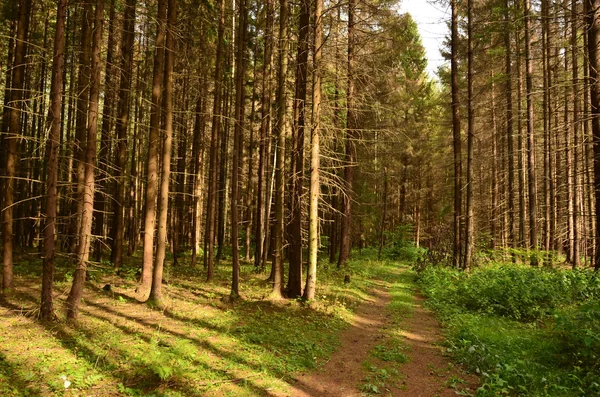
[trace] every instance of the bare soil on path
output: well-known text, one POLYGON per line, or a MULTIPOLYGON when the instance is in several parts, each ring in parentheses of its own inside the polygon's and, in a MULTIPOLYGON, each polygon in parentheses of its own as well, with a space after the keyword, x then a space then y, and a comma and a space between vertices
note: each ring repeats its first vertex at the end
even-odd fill
MULTIPOLYGON (((371 395, 367 392, 361 391, 361 386, 369 375, 365 364, 367 360, 372 362, 373 358, 370 352, 386 338, 385 329, 392 325, 392 315, 385 307, 391 300, 389 285, 381 283, 371 292, 371 299, 358 307, 351 326, 342 333, 340 347, 319 371, 298 375, 287 396, 298 397, 316 397, 320 396, 337 397, 350 397, 371 395)), ((407 362, 399 366, 397 380, 386 385, 385 389, 380 390, 381 395, 394 396, 427 397, 445 397, 456 396, 458 389, 473 393, 479 383, 477 377, 466 373, 443 354, 439 344, 443 339, 439 323, 430 311, 423 307, 424 298, 417 293, 414 298, 412 314, 404 318, 400 323, 401 333, 408 358, 407 362)))

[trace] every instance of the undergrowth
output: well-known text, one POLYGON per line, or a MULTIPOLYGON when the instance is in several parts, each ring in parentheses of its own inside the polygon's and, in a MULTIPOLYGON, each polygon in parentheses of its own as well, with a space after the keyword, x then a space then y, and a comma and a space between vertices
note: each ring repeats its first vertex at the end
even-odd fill
MULTIPOLYGON (((268 275, 245 263, 241 270, 241 299, 232 304, 222 301, 229 295, 230 264, 223 260, 216 269, 214 282, 206 283, 202 269, 185 266, 190 257, 179 257, 180 266, 176 267, 168 263, 165 272, 167 309, 160 311, 136 302, 134 291, 140 259, 137 255, 129 258, 117 275, 107 262, 91 266, 91 276, 86 287, 79 320, 75 324, 64 320, 65 301, 72 275, 71 265, 66 258, 58 262, 55 286, 57 294, 56 309, 59 318, 57 322, 41 323, 35 319, 39 302, 40 258, 34 253, 20 257, 16 267, 16 291, 0 303, 0 396, 118 395, 143 396, 253 396, 285 391, 293 373, 319 368, 339 345, 339 334, 349 323, 354 308, 366 299, 374 284, 389 282, 397 278, 396 264, 375 261, 373 255, 365 252, 343 269, 321 262, 318 269, 319 281, 316 299, 308 305, 298 300, 268 301, 271 283, 265 281, 268 275), (346 275, 350 276, 350 283, 343 282, 346 275), (102 290, 109 283, 109 291, 102 290)), ((400 351, 385 358, 401 361, 400 351)))
POLYGON ((495 264, 475 269, 469 274, 449 268, 429 266, 420 273, 419 280, 428 301, 444 319, 448 330, 448 353, 481 376, 482 384, 476 396, 516 395, 521 396, 583 396, 600 395, 600 279, 590 270, 572 270, 535 268, 512 264, 495 264))

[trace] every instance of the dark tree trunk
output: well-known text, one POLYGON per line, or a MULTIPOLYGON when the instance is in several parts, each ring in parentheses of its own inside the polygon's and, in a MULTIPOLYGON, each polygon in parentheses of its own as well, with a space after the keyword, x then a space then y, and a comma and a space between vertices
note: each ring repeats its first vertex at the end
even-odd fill
POLYGON ((303 195, 304 165, 304 141, 305 119, 305 106, 307 94, 308 72, 308 50, 310 10, 310 4, 308 0, 302 0, 299 18, 299 23, 296 77, 296 87, 294 105, 294 130, 292 140, 292 167, 290 199, 291 203, 291 210, 289 252, 289 260, 288 297, 296 298, 302 295, 302 222, 301 199, 303 195))
POLYGON ((344 181, 344 190, 340 239, 340 253, 338 259, 338 268, 346 267, 350 256, 351 244, 352 216, 352 208, 354 177, 356 162, 356 151, 355 142, 356 138, 357 119, 354 94, 355 86, 355 55, 356 33, 355 21, 356 5, 355 0, 349 0, 348 7, 348 38, 347 71, 348 75, 346 104, 347 108, 347 118, 345 152, 344 181))
POLYGON ((82 210, 79 229, 77 257, 77 265, 73 277, 73 283, 67 301, 67 318, 74 319, 78 317, 78 308, 82 297, 90 251, 93 210, 94 206, 94 176, 96 164, 98 117, 100 90, 100 80, 102 36, 104 0, 97 0, 91 54, 89 111, 87 122, 87 136, 85 144, 85 151, 82 210))
POLYGON ((451 75, 452 109, 453 142, 454 158, 454 207, 453 262, 455 267, 460 267, 460 263, 462 251, 461 242, 462 204, 462 168, 460 119, 459 110, 460 106, 458 92, 458 61, 457 57, 458 35, 458 6, 456 0, 452 0, 451 5, 452 12, 451 27, 451 75))
POLYGON ((27 42, 31 5, 31 0, 19 0, 19 12, 12 70, 10 99, 9 103, 8 134, 5 138, 6 155, 5 160, 5 173, 3 209, 2 214, 3 228, 2 232, 3 238, 3 275, 2 292, 13 289, 13 223, 14 199, 16 184, 17 158, 18 144, 21 134, 21 113, 26 62, 27 42))
POLYGON ((50 98, 50 105, 47 124, 49 129, 49 133, 46 145, 46 155, 47 163, 45 215, 44 224, 42 289, 40 311, 40 318, 46 320, 54 318, 53 293, 54 261, 56 253, 56 223, 58 199, 58 156, 60 129, 62 97, 62 84, 64 61, 66 12, 66 0, 58 0, 52 71, 50 98))
POLYGON ((117 107, 116 134, 117 142, 116 153, 115 198, 114 203, 113 242, 112 246, 111 259, 116 269, 121 268, 123 257, 124 231, 125 225, 124 220, 127 154, 127 130, 129 122, 130 104, 130 95, 132 83, 133 59, 135 31, 135 0, 128 0, 126 5, 123 28, 123 42, 121 52, 120 81, 119 97, 117 107))

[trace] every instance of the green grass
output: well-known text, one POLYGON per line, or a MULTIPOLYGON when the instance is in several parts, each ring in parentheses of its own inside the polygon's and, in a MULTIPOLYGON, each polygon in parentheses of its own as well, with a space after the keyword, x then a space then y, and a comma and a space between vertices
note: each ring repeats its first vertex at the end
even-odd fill
MULTIPOLYGON (((106 262, 93 266, 91 280, 87 283, 79 321, 71 324, 64 319, 64 304, 71 280, 71 266, 66 258, 61 258, 57 267, 55 288, 58 322, 40 323, 36 318, 40 289, 40 259, 34 254, 26 254, 18 259, 16 270, 16 291, 0 302, 0 396, 117 395, 146 396, 253 396, 286 390, 287 384, 295 372, 315 369, 322 365, 338 346, 340 331, 347 327, 355 307, 365 300, 373 287, 398 279, 398 264, 378 262, 364 257, 352 261, 348 268, 340 271, 325 263, 319 263, 317 299, 309 305, 293 300, 274 302, 265 300, 270 291, 270 284, 264 281, 268 274, 256 273, 251 265, 242 266, 241 300, 232 305, 221 300, 229 295, 230 265, 225 260, 217 267, 215 281, 205 283, 202 268, 167 266, 165 274, 166 310, 160 311, 137 302, 133 294, 139 256, 130 257, 118 277, 106 262), (112 284, 112 293, 101 290, 106 283, 112 284), (343 282, 345 274, 352 276, 349 285, 343 282)), ((396 308, 408 310, 407 288, 394 286, 396 308)), ((397 362, 402 356, 400 350, 385 357, 397 362)), ((187 263, 188 257, 182 257, 180 263, 187 263)))
MULTIPOLYGON (((369 267, 377 273, 377 278, 385 280, 389 289, 391 300, 386 307, 386 311, 390 319, 386 327, 381 330, 382 338, 379 342, 370 352, 369 358, 363 364, 366 375, 361 381, 360 391, 364 396, 377 395, 390 393, 390 387, 403 388, 402 382, 406 376, 401 372, 401 365, 410 361, 410 352, 401 334, 404 320, 412 314, 414 306, 414 298, 416 274, 405 265, 398 262, 387 261, 376 267, 369 267)), ((370 255, 369 251, 365 250, 365 256, 370 255)))
POLYGON ((599 349, 600 311, 594 304, 598 291, 596 278, 591 272, 583 271, 535 269, 509 264, 500 264, 475 270, 469 275, 448 269, 428 268, 421 276, 420 281, 424 291, 430 297, 429 302, 441 315, 447 327, 448 351, 454 358, 481 376, 482 385, 476 396, 518 395, 523 396, 583 396, 600 395, 599 349))

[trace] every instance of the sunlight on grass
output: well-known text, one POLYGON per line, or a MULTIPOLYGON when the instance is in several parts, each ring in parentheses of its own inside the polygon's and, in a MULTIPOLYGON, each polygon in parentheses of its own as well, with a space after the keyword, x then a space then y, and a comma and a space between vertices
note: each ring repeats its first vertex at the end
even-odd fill
MULTIPOLYGON (((393 298, 389 311, 399 318, 408 314, 412 278, 399 269, 399 264, 360 259, 350 262, 349 268, 340 270, 326 263, 320 263, 317 299, 309 305, 291 299, 273 303, 266 300, 271 286, 265 280, 266 274, 256 273, 251 265, 242 266, 241 300, 231 306, 220 299, 229 294, 230 267, 224 262, 216 268, 215 282, 206 283, 201 269, 168 267, 166 274, 167 308, 160 312, 134 300, 135 274, 139 257, 130 258, 117 277, 105 263, 96 267, 91 281, 87 284, 80 317, 77 323, 67 323, 62 316, 70 272, 66 261, 60 262, 57 272, 57 312, 61 320, 51 323, 40 323, 32 316, 37 308, 39 275, 33 268, 40 265, 32 254, 17 269, 17 292, 0 303, 0 315, 5 319, 0 325, 0 395, 119 395, 142 396, 207 396, 211 395, 252 396, 285 391, 293 373, 315 369, 322 365, 339 345, 339 332, 348 326, 354 309, 369 296, 369 291, 377 286, 390 285, 393 298), (346 273, 351 275, 351 283, 342 282, 346 273), (110 293, 101 289, 106 284, 112 284, 110 293)), ((391 362, 401 362, 404 352, 392 330, 388 330, 391 352, 380 352, 381 357, 391 362)))

